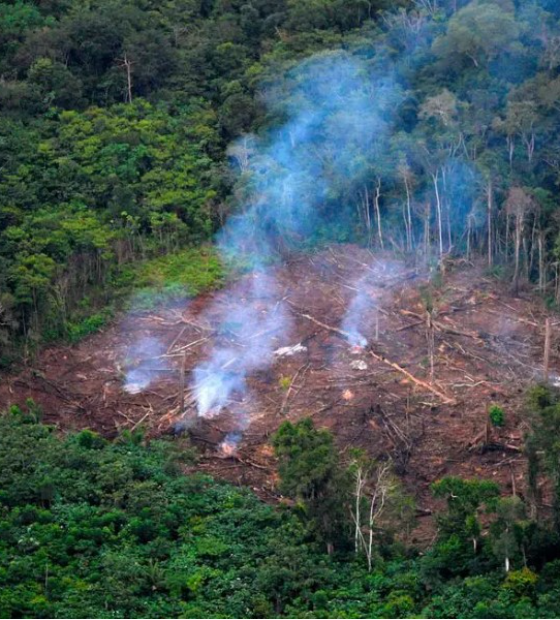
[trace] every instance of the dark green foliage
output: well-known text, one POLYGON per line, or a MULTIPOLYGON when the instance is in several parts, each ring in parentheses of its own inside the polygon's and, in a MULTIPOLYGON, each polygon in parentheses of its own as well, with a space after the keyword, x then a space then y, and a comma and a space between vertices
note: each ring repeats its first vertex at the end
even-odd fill
POLYGON ((558 440, 560 433, 560 395, 558 390, 540 384, 530 390, 528 396, 528 407, 531 424, 531 431, 526 438, 527 451, 529 459, 529 474, 530 492, 535 506, 539 503, 540 495, 538 484, 539 474, 546 473, 554 484, 554 509, 556 524, 560 524, 560 444, 558 440))
POLYGON ((311 419, 307 418, 295 424, 284 422, 275 435, 273 441, 274 448, 279 460, 279 472, 281 479, 281 489, 284 493, 307 500, 318 497, 331 482, 336 472, 338 464, 338 457, 334 448, 332 434, 324 430, 316 430, 311 419))
MULTIPOLYGON (((482 540, 478 563, 461 540, 474 534, 468 520, 484 502, 489 508, 496 496, 492 483, 446 479, 436 485, 437 494, 448 497, 449 511, 441 523, 456 523, 457 533, 443 527, 439 542, 420 556, 389 545, 381 548, 371 572, 336 540, 337 555, 328 555, 323 547, 324 531, 312 522, 321 515, 267 506, 246 490, 234 488, 201 475, 183 475, 181 466, 193 462, 193 451, 183 440, 144 442, 141 433, 125 434, 112 444, 88 429, 63 439, 29 415, 15 410, 0 418, 0 614, 5 617, 68 618, 125 617, 232 617, 385 618, 428 617, 557 617, 560 568, 550 546, 551 534, 531 532, 519 501, 512 499, 493 504, 498 516, 492 521, 490 537, 482 540), (511 560, 511 571, 507 576, 501 565, 506 552, 511 560)), ((311 501, 337 473, 330 435, 303 422, 291 428, 285 426, 277 442, 280 452, 293 463, 283 469, 288 490, 311 501), (298 447, 306 444, 318 463, 303 459, 298 447)))
MULTIPOLYGON (((386 242, 403 253, 418 250, 435 269, 444 251, 488 257, 489 273, 519 282, 532 281, 556 304, 553 281, 560 251, 558 211, 560 59, 558 2, 355 0, 173 0, 13 1, 0 4, 0 365, 11 364, 20 346, 62 337, 74 342, 105 326, 117 302, 134 290, 131 306, 141 308, 199 293, 223 279, 222 264, 204 245, 232 211, 250 200, 253 180, 247 172, 234 182, 227 159, 238 165, 247 154, 226 146, 242 134, 260 130, 265 141, 294 103, 292 83, 314 76, 314 62, 300 62, 316 52, 333 59, 345 53, 362 59, 368 75, 390 65, 395 89, 370 148, 357 150, 341 174, 337 155, 356 146, 346 143, 322 151, 333 181, 318 205, 323 220, 307 237, 287 241, 299 249, 330 241, 358 241, 384 245, 372 202, 376 194, 386 242), (413 199, 408 220, 406 208, 409 191, 413 199), (262 93, 270 88, 265 110, 262 93)), ((353 552, 351 511, 356 473, 343 464, 330 434, 305 421, 283 425, 274 439, 283 491, 294 508, 273 509, 249 493, 201 476, 182 476, 180 467, 194 456, 185 443, 145 442, 141 432, 125 433, 112 443, 87 430, 63 440, 40 422, 42 411, 31 399, 0 418, 0 615, 10 617, 554 617, 560 615, 560 448, 560 397, 544 385, 531 391, 527 506, 517 497, 500 498, 493 482, 447 478, 434 485, 434 494, 448 503, 434 545, 420 554, 399 544, 376 522, 372 570, 353 552), (556 527, 538 520, 543 476, 553 480, 556 527)), ((315 186, 313 147, 301 169, 301 189, 315 186)), ((487 412, 494 426, 504 425, 504 411, 494 406, 487 412)), ((425 305, 434 306, 441 272, 437 270, 425 305)), ((374 79, 366 89, 374 98, 378 85, 374 79)))
POLYGON ((306 514, 327 544, 329 549, 334 546, 336 540, 342 545, 346 542, 344 525, 346 508, 350 486, 350 479, 340 466, 338 454, 334 446, 332 434, 325 430, 316 430, 311 419, 307 418, 296 423, 284 422, 274 436, 273 445, 279 461, 280 489, 283 493, 301 502, 306 514))
POLYGON ((61 442, 50 428, 36 424, 24 424, 13 417, 0 418, 0 505, 3 536, 0 543, 0 607, 2 616, 55 617, 203 617, 260 615, 258 610, 278 608, 300 596, 303 603, 321 583, 333 583, 334 573, 328 559, 322 557, 297 520, 276 512, 248 493, 214 482, 204 476, 184 477, 180 472, 181 463, 192 459, 192 450, 183 443, 152 442, 148 447, 128 437, 112 445, 88 430, 61 442))
POLYGON ((130 106, 116 106, 107 110, 96 108, 84 112, 61 112, 48 120, 25 125, 19 122, 0 119, 0 136, 5 142, 3 174, 0 178, 0 255, 6 279, 0 286, 5 288, 0 315, 0 334, 21 334, 33 340, 41 336, 69 336, 73 341, 102 325, 103 312, 95 319, 80 312, 85 296, 89 307, 101 307, 110 297, 112 281, 121 275, 127 264, 207 239, 213 228, 211 206, 215 193, 211 176, 214 163, 207 153, 212 137, 212 115, 199 105, 173 113, 140 101, 130 106))
POLYGON ((481 541, 482 528, 480 521, 480 516, 483 511, 492 512, 499 495, 499 487, 495 482, 484 480, 465 480, 458 478, 448 477, 432 485, 434 496, 446 499, 448 509, 446 514, 438 515, 439 537, 435 552, 436 563, 444 574, 462 575, 468 573, 472 565, 479 560, 478 554, 481 541))

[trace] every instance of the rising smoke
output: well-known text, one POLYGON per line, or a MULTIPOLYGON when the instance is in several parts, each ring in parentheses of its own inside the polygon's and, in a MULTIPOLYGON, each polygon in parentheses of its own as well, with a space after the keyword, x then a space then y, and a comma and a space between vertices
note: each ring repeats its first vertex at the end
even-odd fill
MULTIPOLYGON (((284 338, 288 337, 290 330, 290 319, 278 292, 274 278, 263 269, 254 269, 250 277, 228 291, 228 299, 232 300, 228 306, 226 315, 222 316, 218 332, 228 333, 228 345, 215 347, 209 359, 198 365, 193 372, 193 387, 197 402, 198 415, 204 417, 213 417, 226 405, 233 394, 243 397, 247 389, 246 382, 247 374, 262 369, 273 363, 273 352, 279 337, 284 338)), ((208 310, 212 313, 217 309, 212 307, 208 310)), ((223 311, 223 305, 217 308, 223 311)))
POLYGON ((363 348, 368 344, 367 338, 363 334, 360 326, 364 323, 366 316, 370 314, 375 307, 376 301, 372 295, 369 286, 373 277, 369 274, 357 280, 355 287, 357 291, 350 303, 347 309, 341 325, 342 330, 348 334, 347 339, 351 346, 363 348))
POLYGON ((234 394, 243 396, 247 388, 246 378, 249 373, 266 368, 274 362, 273 348, 290 340, 290 320, 275 279, 273 265, 279 261, 285 248, 300 246, 325 226, 325 205, 339 200, 340 188, 346 186, 349 177, 358 180, 368 174, 368 162, 373 152, 381 153, 390 131, 392 113, 400 95, 389 71, 375 75, 366 63, 341 52, 324 54, 306 61, 266 93, 265 99, 276 115, 286 118, 281 127, 263 136, 246 137, 230 149, 232 160, 243 176, 240 193, 243 197, 240 214, 230 219, 218 236, 217 245, 224 260, 242 260, 254 266, 249 291, 231 291, 234 301, 244 294, 244 303, 223 319, 220 329, 233 320, 242 326, 237 336, 245 348, 216 346, 209 358, 193 371, 193 386, 200 416, 214 416, 234 394), (268 307, 263 310, 263 300, 268 300, 268 307))
MULTIPOLYGON (((229 148, 230 161, 238 177, 235 192, 236 210, 216 237, 216 245, 224 262, 249 266, 250 276, 226 292, 231 302, 225 315, 217 305, 208 309, 206 318, 220 334, 228 333, 228 338, 218 338, 208 357, 194 369, 191 382, 199 417, 214 417, 235 398, 238 404, 248 393, 248 376, 273 364, 275 348, 290 344, 291 319, 273 270, 291 248, 301 248, 326 237, 325 231, 346 232, 370 226, 371 193, 365 199, 366 209, 356 213, 356 196, 370 189, 374 180, 398 186, 402 181, 399 170, 403 166, 430 169, 430 161, 413 161, 419 151, 407 148, 407 138, 395 133, 395 119, 407 97, 403 82, 418 68, 411 65, 411 49, 417 52, 420 45, 430 46, 430 40, 420 30, 399 58, 390 58, 371 50, 362 58, 343 51, 325 52, 304 61, 266 89, 263 98, 270 114, 270 123, 275 129, 243 137, 229 148)), ((437 169, 445 170, 448 176, 436 180, 457 190, 446 192, 447 200, 454 200, 453 209, 447 204, 448 231, 463 223, 467 214, 479 226, 480 214, 473 209, 472 190, 475 184, 472 168, 455 157, 451 151, 438 156, 437 169), (441 164, 448 158, 450 165, 441 164)), ((352 345, 364 346, 367 338, 360 332, 360 324, 377 303, 371 293, 370 278, 355 283, 358 291, 350 303, 342 324, 352 345)), ((417 208, 433 203, 432 189, 428 182, 413 199, 417 208)), ((238 431, 244 430, 250 420, 240 413, 238 431)), ((424 137, 425 153, 430 151, 429 136, 424 137)), ((387 227, 401 231, 402 227, 388 221, 387 227)), ((451 241, 445 240, 446 249, 450 250, 451 241)), ((232 441, 237 442, 239 435, 234 432, 232 441)))
POLYGON ((143 336, 127 348, 125 361, 127 368, 124 389, 128 392, 133 394, 138 393, 146 389, 158 374, 158 370, 154 370, 154 359, 160 358, 159 367, 162 368, 167 366, 166 362, 163 356, 165 352, 165 348, 159 339, 151 336, 143 336))

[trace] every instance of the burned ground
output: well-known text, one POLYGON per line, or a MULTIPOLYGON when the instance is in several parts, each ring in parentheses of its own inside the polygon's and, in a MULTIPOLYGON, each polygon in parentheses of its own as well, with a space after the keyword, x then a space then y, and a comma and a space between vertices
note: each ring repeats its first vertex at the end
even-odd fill
MULTIPOLYGON (((30 369, 3 378, 0 387, 0 408, 32 398, 43 407, 45 422, 66 430, 88 427, 112 438, 124 429, 144 427, 150 436, 187 431, 202 454, 197 468, 234 482, 251 485, 263 498, 275 499, 275 463, 269 439, 284 419, 294 421, 310 415, 317 426, 331 429, 343 454, 358 446, 376 458, 391 458, 407 489, 415 495, 424 526, 417 531, 420 538, 426 537, 434 503, 429 490, 430 483, 444 476, 480 477, 498 481, 505 492, 523 492, 525 471, 522 442, 526 426, 522 409, 525 388, 542 375, 543 325, 547 310, 528 295, 514 297, 497 280, 483 275, 483 269, 463 263, 447 269, 441 286, 426 293, 429 274, 391 258, 379 256, 353 246, 337 246, 313 256, 301 256, 276 269, 274 275, 294 321, 293 333, 273 335, 277 349, 302 344, 292 355, 274 356, 269 367, 248 377, 249 391, 209 419, 198 419, 188 373, 207 356, 214 342, 227 342, 232 349, 251 347, 251 338, 239 341, 235 324, 224 330, 223 318, 234 303, 244 304, 243 294, 234 301, 227 289, 155 312, 144 312, 130 316, 74 347, 53 347, 43 351, 30 369), (360 287, 375 301, 359 329, 370 343, 364 348, 351 347, 339 329, 346 309, 360 287), (153 379, 148 387, 135 393, 124 389, 127 373, 136 368, 153 379), (502 429, 487 429, 487 409, 492 402, 504 407, 507 422, 502 429), (434 367, 431 375, 426 307, 433 304, 434 367), (133 349, 135 344, 147 338, 162 345, 155 355, 133 349), (223 440, 243 427, 242 439, 234 454, 223 440), (185 363, 185 413, 181 413, 181 364, 185 363)), ((279 297, 258 300, 260 313, 275 312, 279 297)), ((255 276, 245 276, 236 285, 241 292, 255 276)), ((552 370, 560 362, 553 347, 552 370)))

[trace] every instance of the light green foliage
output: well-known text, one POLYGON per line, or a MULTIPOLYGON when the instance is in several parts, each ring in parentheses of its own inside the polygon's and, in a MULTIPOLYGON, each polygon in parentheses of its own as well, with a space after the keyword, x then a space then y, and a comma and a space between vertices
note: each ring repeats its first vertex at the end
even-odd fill
MULTIPOLYGON (((61 112, 55 120, 37 125, 37 130, 30 130, 10 121, 0 122, 0 134, 8 147, 5 173, 0 180, 0 210, 6 226, 0 228, 0 255, 5 260, 6 286, 12 299, 11 313, 15 318, 5 326, 24 330, 24 335, 39 339, 41 330, 46 335, 69 335, 72 340, 89 331, 91 326, 75 327, 81 317, 69 318, 79 310, 80 298, 87 294, 91 305, 103 306, 108 298, 109 282, 128 263, 161 252, 172 252, 190 243, 199 243, 210 236, 212 228, 211 204, 215 194, 208 175, 214 164, 206 153, 213 129, 211 117, 197 104, 174 115, 140 101, 132 106, 116 106, 110 109, 92 108, 84 112, 61 112)), ((196 292, 215 278, 216 261, 207 260, 208 268, 195 277, 192 270, 201 266, 180 253, 173 262, 177 267, 186 258, 184 282, 177 282, 171 273, 168 285, 189 284, 190 292, 196 292)))
POLYGON ((502 407, 494 404, 488 408, 488 413, 489 419, 492 425, 496 427, 503 427, 505 423, 505 412, 502 407))
MULTIPOLYGON (((286 240, 289 247, 306 248, 334 240, 378 243, 373 203, 377 188, 386 246, 404 253, 420 249, 428 264, 440 263, 438 243, 455 254, 492 256, 491 272, 509 275, 516 257, 516 278, 532 281, 551 298, 560 236, 558 220, 560 11, 557 1, 467 0, 418 1, 358 0, 207 1, 51 0, 43 2, 0 2, 0 365, 12 362, 18 346, 62 337, 75 341, 104 326, 115 306, 133 290, 135 308, 189 296, 221 283, 224 274, 218 258, 204 245, 230 214, 253 198, 257 179, 244 169, 236 181, 228 165, 247 166, 243 140, 227 150, 242 134, 258 131, 264 139, 286 120, 286 109, 302 103, 291 96, 293 83, 317 77, 312 53, 333 61, 347 55, 358 57, 371 81, 359 95, 386 102, 379 110, 367 105, 364 114, 378 114, 376 128, 365 147, 360 124, 342 110, 324 126, 349 129, 343 142, 320 153, 330 183, 317 208, 323 220, 307 237, 286 240), (377 75, 391 67, 390 91, 379 99, 377 75), (523 194, 522 213, 507 196, 523 194), (444 222, 438 230, 437 197, 444 222)), ((516 497, 500 499, 493 482, 447 478, 434 485, 435 495, 447 502, 435 545, 419 553, 395 544, 390 531, 411 524, 415 508, 393 479, 389 479, 391 510, 374 526, 375 555, 371 573, 353 547, 351 509, 356 471, 338 453, 332 435, 307 421, 283 424, 274 439, 282 488, 295 507, 275 510, 248 493, 199 476, 181 476, 177 456, 191 451, 183 442, 146 444, 141 433, 126 433, 113 444, 89 431, 64 439, 37 423, 42 413, 34 401, 13 407, 0 423, 0 614, 10 617, 558 617, 560 593, 558 538, 560 483, 560 401, 554 390, 539 386, 529 396, 527 507, 516 497), (556 529, 534 520, 545 474, 554 482, 556 529), (511 574, 504 576, 504 560, 511 561, 511 574)), ((317 189, 315 148, 307 148, 296 189, 302 202, 317 189)), ((428 311, 438 310, 440 271, 423 297, 428 311)), ((383 462, 366 465, 369 474, 378 472, 383 462)))
MULTIPOLYGON (((308 148, 301 162, 297 192, 303 202, 316 191, 318 165, 330 182, 317 206, 321 221, 306 235, 283 240, 289 248, 307 248, 334 241, 378 243, 409 254, 419 247, 427 260, 439 259, 439 247, 471 258, 474 252, 492 255, 493 268, 509 273, 508 265, 517 257, 516 280, 535 280, 543 293, 555 274, 552 266, 560 231, 554 215, 560 167, 558 163, 558 8, 554 2, 516 3, 506 0, 396 2, 353 0, 218 2, 180 0, 158 3, 101 0, 93 3, 64 0, 36 3, 18 1, 0 5, 0 338, 4 343, 2 359, 10 360, 19 344, 67 336, 84 318, 79 302, 87 296, 94 315, 123 292, 112 284, 125 278, 129 265, 181 251, 208 240, 229 214, 255 198, 255 174, 249 174, 242 135, 257 131, 262 137, 286 120, 286 112, 315 97, 293 87, 317 76, 315 61, 307 59, 317 52, 324 62, 354 55, 363 65, 360 72, 373 78, 355 93, 376 103, 364 106, 361 119, 354 119, 343 105, 332 119, 326 109, 325 135, 317 135, 318 144, 329 144, 331 128, 348 127, 343 143, 323 149, 308 148), (523 186, 531 207, 515 225, 522 238, 513 251, 514 231, 506 228, 505 201, 512 186, 523 186), (493 237, 487 235, 486 200, 491 184, 493 237), (375 115, 374 129, 366 142, 359 126, 375 115), (373 201, 377 191, 383 233, 377 234, 373 201), (376 78, 392 67, 388 86, 376 78), (441 204, 441 227, 436 212, 436 188, 441 204), (236 181, 227 159, 242 170, 236 181)), ((170 296, 178 296, 180 284, 169 283, 170 296)))
POLYGON ((68 322, 67 327, 69 341, 75 343, 92 334, 97 332, 107 325, 113 314, 108 310, 107 310, 88 315, 82 319, 68 322))
POLYGON ((194 296, 206 290, 219 286, 224 276, 224 271, 221 261, 211 247, 184 250, 143 263, 133 272, 134 286, 137 290, 131 301, 133 308, 139 309, 152 306, 162 301, 176 299, 183 299, 194 296))
POLYGON ((503 53, 513 47, 519 35, 519 27, 512 11, 506 11, 496 3, 483 0, 474 0, 450 19, 446 34, 435 40, 433 51, 444 63, 458 69, 455 63, 470 64, 477 68, 483 63, 491 61, 499 53, 503 53))

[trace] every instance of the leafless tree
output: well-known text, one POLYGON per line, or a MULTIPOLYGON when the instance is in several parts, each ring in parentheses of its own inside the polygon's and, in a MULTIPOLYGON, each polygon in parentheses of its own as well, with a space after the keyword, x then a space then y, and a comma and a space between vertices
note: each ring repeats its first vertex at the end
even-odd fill
POLYGON ((533 208, 533 199, 523 188, 517 187, 512 187, 509 192, 506 203, 506 210, 508 217, 512 217, 514 222, 514 269, 513 284, 515 291, 518 288, 520 275, 520 259, 527 216, 533 208))
POLYGON ((379 521, 387 507, 389 498, 394 487, 391 470, 391 462, 379 464, 356 463, 354 473, 355 477, 354 500, 354 507, 351 512, 355 527, 354 541, 356 555, 361 551, 365 554, 369 571, 372 571, 373 563, 375 533, 379 526, 379 521))

